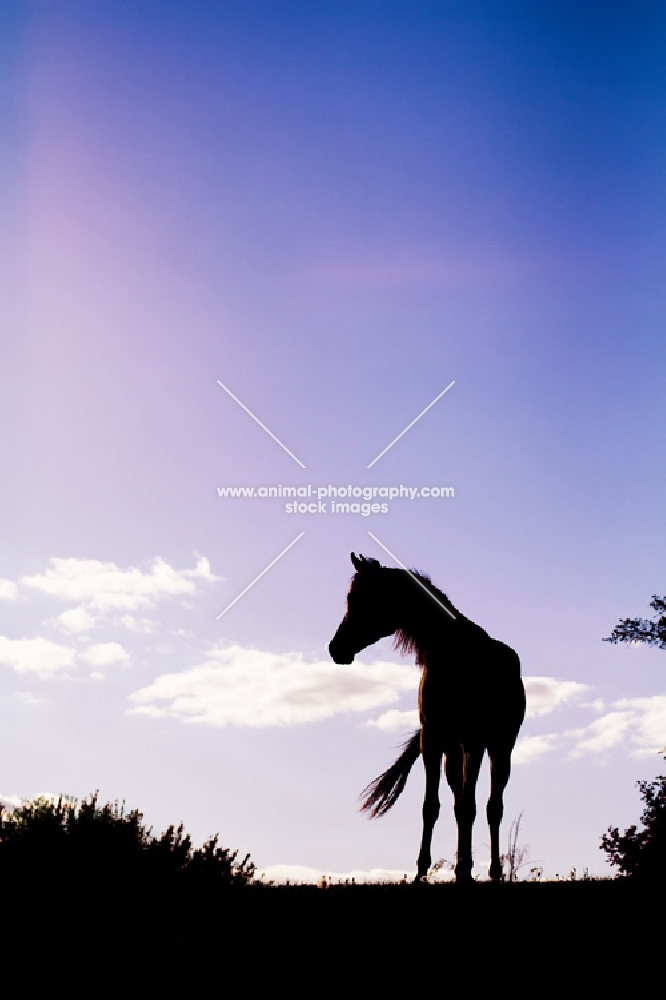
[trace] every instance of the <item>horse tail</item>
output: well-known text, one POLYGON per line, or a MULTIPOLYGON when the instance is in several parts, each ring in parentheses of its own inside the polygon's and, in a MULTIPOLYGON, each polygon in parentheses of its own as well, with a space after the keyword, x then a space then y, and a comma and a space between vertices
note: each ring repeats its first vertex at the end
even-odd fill
POLYGON ((362 803, 360 812, 370 812, 370 818, 380 817, 388 812, 402 792, 412 767, 420 755, 420 730, 416 730, 414 734, 403 744, 403 751, 394 764, 366 787, 361 794, 362 803))

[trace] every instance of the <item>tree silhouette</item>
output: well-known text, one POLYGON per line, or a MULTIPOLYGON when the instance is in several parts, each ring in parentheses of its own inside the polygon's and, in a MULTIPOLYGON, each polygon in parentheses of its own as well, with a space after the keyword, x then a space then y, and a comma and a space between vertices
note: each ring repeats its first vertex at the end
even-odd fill
MULTIPOLYGON (((640 781, 638 785, 645 807, 641 819, 644 829, 638 830, 634 824, 621 835, 618 828, 609 828, 602 838, 601 849, 607 853, 610 864, 616 866, 623 875, 638 879, 666 881, 666 776, 660 774, 653 782, 640 781)), ((638 618, 621 620, 614 629, 611 635, 603 640, 614 643, 622 642, 643 643, 666 650, 666 597, 653 596, 650 605, 656 614, 651 621, 638 618)))
POLYGON ((618 868, 623 875, 636 879, 662 882, 666 880, 666 775, 661 775, 651 782, 642 781, 638 783, 645 808, 641 818, 643 829, 638 831, 635 824, 620 834, 618 828, 610 828, 602 838, 601 849, 607 853, 610 863, 618 868))
POLYGON ((649 645, 655 645, 662 649, 666 649, 666 597, 659 597, 654 594, 650 605, 657 614, 652 621, 638 618, 621 620, 616 626, 611 635, 603 640, 614 643, 625 642, 645 643, 649 645))

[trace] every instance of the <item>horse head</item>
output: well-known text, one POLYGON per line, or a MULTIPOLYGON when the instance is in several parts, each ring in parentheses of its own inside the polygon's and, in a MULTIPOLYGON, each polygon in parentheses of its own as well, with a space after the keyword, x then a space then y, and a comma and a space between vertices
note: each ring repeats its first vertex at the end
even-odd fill
POLYGON ((393 608, 394 602, 386 587, 386 570, 377 560, 352 553, 351 560, 356 570, 356 574, 352 580, 347 600, 347 611, 328 647, 332 659, 339 664, 351 664, 358 652, 382 638, 394 633, 398 627, 393 608))

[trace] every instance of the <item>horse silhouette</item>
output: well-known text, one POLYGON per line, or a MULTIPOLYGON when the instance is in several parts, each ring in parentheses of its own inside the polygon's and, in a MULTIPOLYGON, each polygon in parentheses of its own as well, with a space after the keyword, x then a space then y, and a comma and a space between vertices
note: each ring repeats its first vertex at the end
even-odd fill
POLYGON ((484 753, 488 752, 491 776, 490 793, 486 809, 491 839, 490 879, 500 882, 502 874, 498 832, 503 814, 503 793, 510 775, 511 753, 524 717, 526 704, 518 656, 512 648, 489 636, 482 628, 463 616, 426 576, 411 571, 382 567, 377 560, 350 554, 356 571, 347 597, 347 611, 328 647, 335 663, 350 664, 358 652, 384 637, 395 634, 395 647, 405 653, 414 652, 422 673, 419 691, 420 729, 408 740, 396 762, 364 790, 362 809, 374 817, 387 813, 402 792, 413 764, 421 754, 427 778, 423 810, 423 834, 417 864, 417 882, 425 879, 431 864, 432 831, 439 814, 439 785, 443 756, 447 781, 453 793, 458 835, 456 881, 472 880, 472 828, 476 813, 475 789, 484 753))

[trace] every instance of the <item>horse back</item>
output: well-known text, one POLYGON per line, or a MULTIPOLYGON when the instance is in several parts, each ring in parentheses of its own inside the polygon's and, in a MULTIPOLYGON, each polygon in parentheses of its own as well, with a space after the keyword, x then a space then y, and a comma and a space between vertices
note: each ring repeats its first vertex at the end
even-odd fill
POLYGON ((454 650, 450 649, 441 663, 433 663, 424 669, 419 695, 421 722, 438 741, 489 746, 514 743, 524 719, 526 704, 518 654, 503 642, 487 637, 485 641, 465 644, 454 650))

